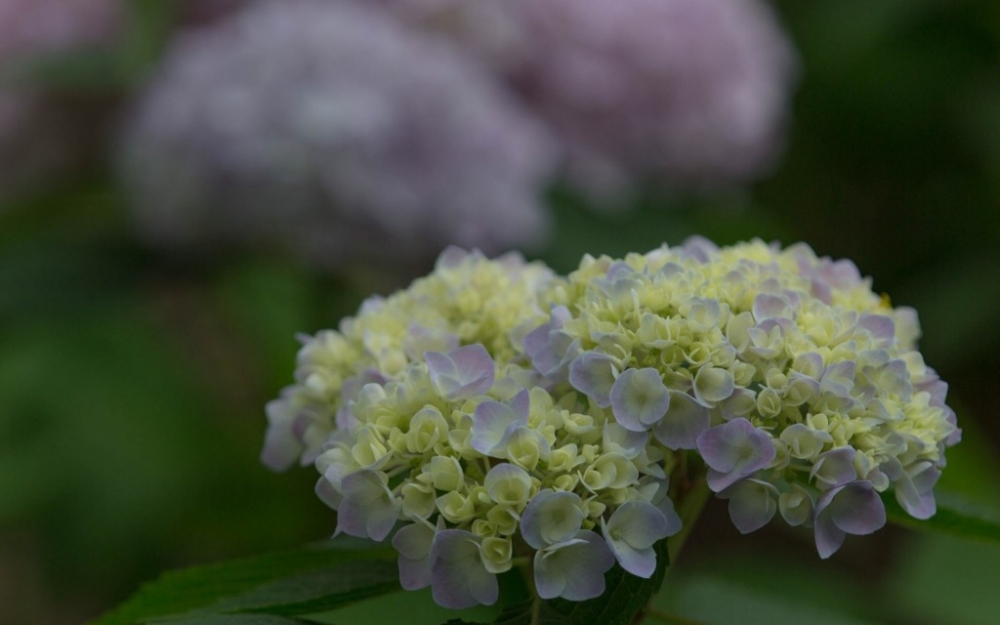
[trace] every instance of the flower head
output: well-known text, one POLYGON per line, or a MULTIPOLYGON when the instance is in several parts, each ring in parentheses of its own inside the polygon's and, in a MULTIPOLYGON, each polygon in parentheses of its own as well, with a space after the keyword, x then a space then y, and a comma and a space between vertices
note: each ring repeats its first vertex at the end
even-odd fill
POLYGON ((265 461, 277 466, 298 453, 313 459, 321 475, 316 493, 338 512, 338 531, 382 541, 394 529, 402 584, 407 588, 430 587, 438 604, 456 608, 497 601, 498 576, 531 556, 539 597, 588 600, 604 592, 604 573, 616 564, 629 574, 650 579, 659 565, 656 544, 682 529, 669 494, 670 474, 683 463, 703 468, 708 487, 729 502, 729 517, 742 533, 755 531, 779 516, 791 525, 814 527, 817 550, 826 559, 851 535, 871 534, 886 522, 880 493, 892 487, 902 506, 919 519, 934 513, 933 487, 944 464, 944 449, 957 438, 954 414, 944 405, 944 389, 913 347, 913 332, 860 277, 798 245, 785 250, 757 242, 721 249, 697 238, 685 244, 619 260, 586 257, 577 271, 560 280, 538 266, 446 251, 433 274, 394 296, 366 303, 356 317, 309 340, 300 355, 297 383, 270 407, 265 461), (448 345, 447 351, 415 348, 414 334, 433 343, 448 345))

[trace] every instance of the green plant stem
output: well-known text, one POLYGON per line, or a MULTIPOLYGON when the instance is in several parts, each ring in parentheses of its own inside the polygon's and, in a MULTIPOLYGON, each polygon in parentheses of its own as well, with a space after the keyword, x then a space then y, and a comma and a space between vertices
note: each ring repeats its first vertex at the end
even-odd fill
POLYGON ((671 565, 676 561, 694 526, 708 500, 710 493, 705 477, 701 476, 692 482, 689 488, 683 493, 683 497, 678 503, 677 511, 683 523, 681 531, 667 539, 671 565))
POLYGON ((535 591, 532 605, 530 625, 539 625, 540 614, 541 608, 541 599, 535 591))

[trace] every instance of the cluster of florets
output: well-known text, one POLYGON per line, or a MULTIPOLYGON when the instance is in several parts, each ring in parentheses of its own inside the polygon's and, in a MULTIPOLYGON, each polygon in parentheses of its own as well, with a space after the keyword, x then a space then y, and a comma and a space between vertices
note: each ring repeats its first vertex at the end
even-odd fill
POLYGON ((617 259, 587 257, 567 279, 513 257, 495 261, 449 249, 433 274, 400 293, 364 306, 359 316, 306 342, 300 355, 297 383, 270 405, 265 461, 277 469, 301 457, 321 471, 316 493, 338 513, 337 531, 382 541, 392 532, 404 588, 431 587, 438 604, 458 608, 497 600, 497 575, 531 557, 538 596, 585 600, 604 592, 604 573, 616 563, 631 574, 649 578, 657 567, 654 545, 682 527, 668 494, 670 471, 690 449, 704 461, 708 488, 729 501, 730 517, 741 532, 751 532, 779 514, 791 525, 815 526, 816 546, 824 559, 839 548, 847 534, 870 534, 886 522, 880 492, 892 487, 902 507, 919 519, 934 514, 933 486, 944 463, 944 447, 959 439, 954 414, 944 403, 946 388, 913 348, 919 330, 912 310, 891 308, 849 262, 818 259, 806 245, 782 249, 757 242, 721 249, 699 238, 680 247, 617 259))
POLYGON ((545 320, 548 306, 544 299, 547 287, 556 276, 541 263, 527 263, 516 253, 488 261, 481 253, 449 248, 439 257, 433 274, 417 280, 407 289, 386 297, 372 297, 363 303, 357 317, 342 319, 338 330, 324 330, 313 336, 301 336, 303 346, 298 355, 295 373, 296 383, 284 389, 280 398, 267 404, 269 428, 262 461, 274 470, 283 470, 298 460, 304 465, 311 464, 332 431, 351 422, 350 402, 367 383, 384 383, 399 376, 411 363, 421 362, 426 351, 449 352, 462 345, 482 344, 499 363, 513 361, 525 334, 545 320))
POLYGON ((803 244, 783 250, 758 241, 721 250, 701 238, 676 249, 666 248, 620 260, 587 258, 562 286, 563 304, 552 309, 550 322, 528 337, 525 345, 536 368, 552 381, 566 380, 598 406, 611 408, 617 422, 634 433, 649 432, 668 449, 696 449, 708 467, 708 487, 729 501, 730 517, 744 534, 764 526, 778 512, 791 525, 814 525, 817 549, 824 559, 840 548, 846 534, 868 534, 885 523, 885 510, 878 493, 892 486, 900 505, 915 518, 927 518, 936 512, 932 489, 944 463, 944 447, 959 440, 954 413, 944 403, 947 387, 914 349, 919 330, 913 309, 892 309, 883 297, 876 296, 851 262, 819 259, 803 244))

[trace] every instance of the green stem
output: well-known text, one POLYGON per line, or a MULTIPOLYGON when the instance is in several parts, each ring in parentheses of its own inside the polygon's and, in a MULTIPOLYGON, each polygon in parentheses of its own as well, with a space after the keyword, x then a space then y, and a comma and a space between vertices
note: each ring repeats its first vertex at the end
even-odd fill
POLYGON ((541 599, 536 593, 533 600, 532 607, 530 625, 539 625, 541 606, 541 599))
POLYGON ((694 481, 679 502, 677 511, 683 523, 681 531, 667 539, 671 565, 676 561, 694 526, 708 500, 711 492, 703 475, 694 481))

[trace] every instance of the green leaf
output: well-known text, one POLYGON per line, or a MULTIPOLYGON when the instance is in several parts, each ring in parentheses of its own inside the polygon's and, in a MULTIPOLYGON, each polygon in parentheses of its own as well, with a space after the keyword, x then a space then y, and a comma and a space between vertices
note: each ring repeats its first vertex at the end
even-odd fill
POLYGON ((900 549, 894 567, 885 574, 887 589, 883 622, 907 623, 981 625, 996 625, 1000 611, 1000 595, 995 591, 1000 585, 1000 545, 977 543, 942 534, 921 534, 906 542, 906 549, 900 549))
POLYGON ((358 542, 346 540, 333 542, 218 564, 197 567, 169 573, 143 588, 127 602, 116 610, 95 621, 93 625, 129 625, 206 608, 215 612, 230 612, 268 610, 283 614, 296 614, 305 609, 316 612, 326 609, 332 601, 329 596, 341 595, 341 603, 370 595, 375 591, 362 589, 361 583, 371 583, 385 593, 399 587, 386 582, 390 554, 384 549, 358 548, 358 542), (323 573, 337 570, 342 576, 358 576, 358 584, 349 582, 339 585, 323 573), (329 581, 328 597, 319 596, 317 584, 329 581), (362 562, 373 566, 375 573, 366 574, 362 562))
POLYGON ((275 581, 256 588, 240 596, 222 601, 207 608, 210 612, 241 613, 257 613, 288 616, 315 613, 333 609, 363 599, 399 590, 398 569, 395 560, 360 562, 352 560, 319 570, 275 581))
POLYGON ((314 621, 272 615, 256 614, 242 614, 240 615, 217 615, 199 616, 168 621, 169 625, 312 625, 314 621))
POLYGON ((572 622, 564 616, 554 612, 545 601, 539 601, 537 608, 539 613, 533 621, 534 602, 529 601, 505 608, 498 617, 488 623, 477 622, 473 623, 460 619, 451 619, 443 625, 568 625, 572 622))
POLYGON ((873 622, 853 615, 840 613, 825 606, 812 605, 806 599, 778 586, 768 589, 752 588, 734 581, 712 577, 696 575, 678 579, 654 600, 653 607, 642 621, 643 625, 656 625, 660 623, 680 625, 724 625, 734 623, 742 625, 798 625, 802 623, 813 625, 864 625, 873 622))
MULTIPOLYGON (((326 625, 384 625, 388 623, 396 623, 408 625, 440 625, 448 620, 461 619, 474 622, 492 622, 502 611, 501 605, 487 606, 482 605, 458 611, 442 607, 434 602, 430 587, 414 591, 402 591, 357 602, 333 611, 309 615, 309 619, 326 625)), ((513 588, 505 587, 502 575, 500 581, 501 588, 500 601, 512 600, 513 588)), ((519 575, 519 571, 513 571, 514 575, 519 575)))
POLYGON ((889 521, 900 526, 926 531, 954 535, 968 539, 996 543, 1000 543, 1000 522, 979 506, 954 494, 939 492, 936 496, 938 505, 936 515, 926 520, 915 519, 905 512, 890 492, 883 495, 889 521))

